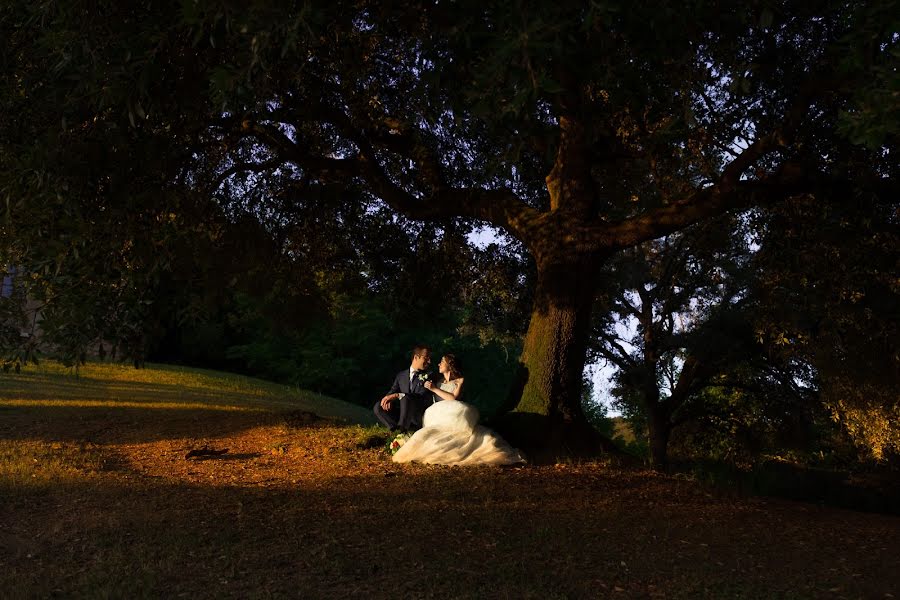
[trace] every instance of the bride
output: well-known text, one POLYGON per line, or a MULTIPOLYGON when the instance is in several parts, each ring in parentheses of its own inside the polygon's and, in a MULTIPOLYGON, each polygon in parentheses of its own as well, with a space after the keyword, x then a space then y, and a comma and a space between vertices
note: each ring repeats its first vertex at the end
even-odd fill
POLYGON ((426 382, 425 387, 436 395, 437 401, 424 412, 423 428, 415 432, 393 456, 394 462, 409 462, 414 461, 433 464, 454 465, 473 465, 477 464, 502 465, 526 462, 521 454, 488 428, 478 425, 479 413, 477 408, 459 400, 464 381, 456 357, 452 354, 445 354, 440 361, 439 370, 444 380, 437 387, 431 382, 426 382))

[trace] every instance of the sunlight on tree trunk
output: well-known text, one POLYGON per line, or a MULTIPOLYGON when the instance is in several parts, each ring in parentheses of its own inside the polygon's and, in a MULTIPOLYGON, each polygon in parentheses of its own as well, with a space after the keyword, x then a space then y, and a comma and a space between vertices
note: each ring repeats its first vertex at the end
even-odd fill
POLYGON ((527 371, 527 379, 522 396, 515 410, 519 412, 534 413, 566 421, 584 419, 579 399, 581 384, 581 372, 584 366, 586 341, 589 328, 590 313, 594 289, 593 281, 587 277, 578 277, 579 271, 572 265, 539 266, 536 299, 523 349, 522 362, 527 371))
POLYGON ((580 255, 564 262, 538 262, 536 298, 522 354, 521 395, 509 419, 517 442, 527 447, 555 448, 565 454, 580 454, 591 445, 605 447, 604 443, 588 424, 581 405, 582 372, 584 368, 587 337, 590 329, 591 308, 595 289, 595 280, 582 274, 593 272, 598 259, 580 255))

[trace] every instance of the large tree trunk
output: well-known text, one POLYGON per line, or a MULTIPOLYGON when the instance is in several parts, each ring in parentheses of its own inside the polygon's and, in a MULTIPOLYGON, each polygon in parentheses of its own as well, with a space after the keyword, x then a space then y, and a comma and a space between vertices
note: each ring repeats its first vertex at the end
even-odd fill
POLYGON ((581 405, 582 379, 599 263, 606 257, 586 251, 578 233, 595 212, 595 192, 588 162, 589 150, 585 142, 584 127, 578 116, 581 99, 579 89, 571 74, 563 71, 560 78, 569 82, 569 91, 563 99, 564 110, 559 119, 560 135, 556 161, 546 180, 551 209, 546 220, 527 237, 526 243, 536 262, 537 274, 534 305, 521 359, 517 403, 501 424, 504 433, 536 462, 551 460, 560 456, 595 454, 599 450, 615 448, 610 441, 601 436, 588 424, 581 405))
POLYGON ((580 397, 587 339, 589 333, 591 308, 595 287, 588 259, 582 259, 566 264, 538 264, 536 296, 530 323, 526 337, 521 361, 528 374, 516 412, 541 414, 558 421, 584 421, 580 397))
POLYGON ((672 428, 668 414, 664 414, 664 411, 653 411, 649 416, 648 422, 651 465, 653 469, 661 472, 667 470, 668 464, 667 449, 672 428))
POLYGON ((542 462, 561 456, 595 454, 599 451, 613 449, 612 444, 593 430, 587 421, 581 405, 582 380, 595 288, 596 258, 588 256, 575 257, 554 262, 538 261, 536 295, 532 315, 521 358, 519 384, 514 392, 518 394, 518 402, 512 412, 506 415, 502 423, 504 433, 535 460, 542 462))

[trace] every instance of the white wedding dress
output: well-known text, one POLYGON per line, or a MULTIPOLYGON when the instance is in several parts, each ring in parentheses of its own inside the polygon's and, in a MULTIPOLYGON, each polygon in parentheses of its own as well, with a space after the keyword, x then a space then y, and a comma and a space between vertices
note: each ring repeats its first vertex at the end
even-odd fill
MULTIPOLYGON (((526 462, 520 453, 488 428, 478 425, 479 413, 476 407, 457 400, 440 400, 426 410, 423 419, 423 428, 415 432, 395 454, 392 460, 402 463, 413 461, 432 464, 453 465, 505 465, 526 462)), ((441 383, 440 389, 452 393, 456 388, 456 383, 441 383)))

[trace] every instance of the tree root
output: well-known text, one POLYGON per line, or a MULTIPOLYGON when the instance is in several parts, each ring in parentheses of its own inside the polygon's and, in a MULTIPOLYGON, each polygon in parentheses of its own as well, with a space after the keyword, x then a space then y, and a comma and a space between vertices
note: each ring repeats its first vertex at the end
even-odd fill
POLYGON ((551 419, 545 416, 533 413, 512 412, 499 417, 492 426, 512 445, 524 453, 532 464, 554 464, 561 461, 607 459, 620 466, 636 466, 640 461, 617 446, 610 439, 598 432, 586 423, 581 424, 551 419))

